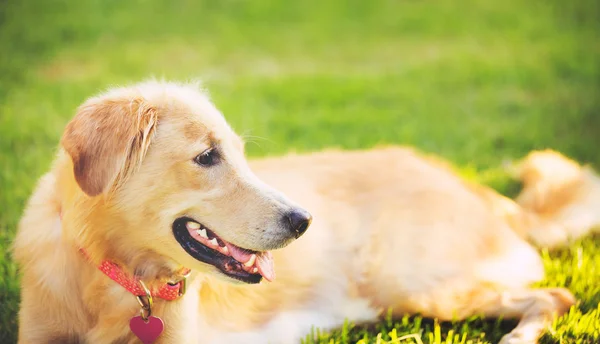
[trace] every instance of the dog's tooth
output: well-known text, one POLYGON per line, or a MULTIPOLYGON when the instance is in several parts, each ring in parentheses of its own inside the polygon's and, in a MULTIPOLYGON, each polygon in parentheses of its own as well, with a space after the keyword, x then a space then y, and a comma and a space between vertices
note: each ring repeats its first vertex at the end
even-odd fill
POLYGON ((198 229, 197 232, 202 238, 207 239, 208 239, 208 238, 207 234, 206 229, 202 228, 200 229, 198 229))
POLYGON ((258 272, 258 268, 254 267, 256 268, 253 268, 252 272, 253 270, 253 273, 257 274, 256 273, 258 272))
POLYGON ((209 243, 214 246, 218 246, 218 242, 217 242, 216 238, 214 238, 210 240, 209 243))
POLYGON ((249 267, 253 266, 256 260, 256 255, 254 254, 252 254, 249 260, 245 263, 243 264, 247 267, 249 267))
POLYGON ((221 252, 225 254, 229 254, 229 248, 228 250, 227 246, 223 246, 222 248, 221 246, 221 252))
POLYGON ((194 230, 201 228, 201 225, 199 223, 192 221, 188 221, 186 224, 187 228, 194 230))

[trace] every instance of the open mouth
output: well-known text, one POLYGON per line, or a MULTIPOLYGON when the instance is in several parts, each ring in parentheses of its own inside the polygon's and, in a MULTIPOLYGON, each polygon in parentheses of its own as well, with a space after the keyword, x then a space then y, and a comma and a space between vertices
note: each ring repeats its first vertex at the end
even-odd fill
POLYGON ((222 273, 230 277, 243 282, 252 284, 259 283, 263 277, 270 282, 275 278, 273 258, 270 252, 261 252, 245 249, 228 242, 221 238, 212 231, 193 219, 183 217, 176 220, 173 224, 173 232, 176 239, 187 253, 197 260, 214 266, 219 269, 222 273))

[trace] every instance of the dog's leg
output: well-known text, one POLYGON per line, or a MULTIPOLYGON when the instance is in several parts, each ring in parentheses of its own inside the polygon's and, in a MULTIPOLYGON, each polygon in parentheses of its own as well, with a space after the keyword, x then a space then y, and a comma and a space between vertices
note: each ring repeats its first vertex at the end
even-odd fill
POLYGON ((85 325, 85 320, 81 317, 69 322, 66 319, 72 318, 72 308, 59 302, 42 286, 38 286, 31 283, 31 275, 27 273, 23 273, 22 282, 24 286, 21 292, 21 308, 18 315, 19 324, 18 333, 18 344, 48 343, 48 344, 61 343, 69 344, 81 342, 80 337, 76 334, 77 329, 85 325))
POLYGON ((546 327, 550 324, 554 316, 559 316, 567 312, 571 306, 575 303, 575 299, 571 292, 563 288, 548 288, 544 289, 531 289, 513 290, 501 292, 490 291, 486 298, 486 303, 478 310, 491 317, 519 318, 520 321, 515 329, 503 337, 500 344, 530 344, 537 343, 537 340, 546 327))

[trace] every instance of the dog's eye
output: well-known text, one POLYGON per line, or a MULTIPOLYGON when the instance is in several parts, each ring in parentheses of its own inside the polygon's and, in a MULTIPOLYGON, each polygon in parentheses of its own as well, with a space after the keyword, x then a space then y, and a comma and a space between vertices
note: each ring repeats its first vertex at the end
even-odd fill
POLYGON ((205 167, 213 166, 219 162, 219 157, 218 152, 214 149, 211 148, 200 154, 194 158, 194 161, 198 164, 205 167))

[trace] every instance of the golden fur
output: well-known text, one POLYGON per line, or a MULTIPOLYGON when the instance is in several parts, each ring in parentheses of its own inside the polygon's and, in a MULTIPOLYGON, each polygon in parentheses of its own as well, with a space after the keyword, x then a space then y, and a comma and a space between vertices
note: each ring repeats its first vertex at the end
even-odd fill
POLYGON ((14 254, 22 272, 22 301, 19 316, 19 343, 68 342, 105 343, 136 343, 127 322, 140 311, 135 297, 96 269, 102 258, 115 261, 153 287, 178 278, 182 266, 193 269, 187 294, 175 301, 155 300, 154 313, 166 322, 160 343, 296 343, 314 327, 331 328, 341 325, 346 318, 358 323, 375 321, 391 306, 396 316, 418 313, 442 319, 461 319, 475 314, 521 318, 517 328, 503 338, 503 343, 534 343, 553 316, 562 314, 574 304, 574 298, 567 289, 530 289, 529 284, 544 277, 541 259, 532 245, 556 246, 583 235, 599 224, 600 180, 593 171, 550 151, 534 152, 513 170, 524 182, 524 190, 515 203, 488 188, 462 180, 443 163, 407 148, 393 147, 351 152, 335 151, 262 159, 246 164, 242 142, 207 98, 195 86, 161 82, 151 82, 115 89, 86 101, 66 128, 58 155, 49 173, 42 177, 28 204, 14 244, 14 254), (190 257, 174 239, 171 228, 174 219, 187 214, 207 224, 221 237, 240 246, 260 251, 275 249, 276 281, 252 286, 232 282, 214 268, 190 257), (296 202, 307 209, 315 220, 305 235, 292 242, 275 219, 283 208, 297 207, 296 202), (218 145, 224 161, 218 167, 200 168, 191 160, 212 145, 218 145), (78 252, 85 247, 90 262, 78 252))

